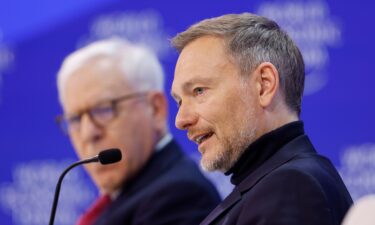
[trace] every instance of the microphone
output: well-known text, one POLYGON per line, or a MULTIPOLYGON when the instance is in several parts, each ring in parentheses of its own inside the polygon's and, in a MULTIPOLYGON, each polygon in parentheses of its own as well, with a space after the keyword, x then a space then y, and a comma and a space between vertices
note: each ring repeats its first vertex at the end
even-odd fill
POLYGON ((67 173, 69 171, 73 168, 79 165, 89 163, 95 162, 99 162, 103 165, 115 163, 121 160, 122 156, 121 151, 118 149, 113 148, 115 149, 109 149, 101 151, 99 154, 91 158, 83 160, 76 162, 71 165, 66 169, 62 173, 59 178, 56 186, 54 198, 51 212, 50 217, 49 225, 53 225, 57 206, 58 201, 59 197, 59 193, 61 188, 61 184, 64 177, 67 173))

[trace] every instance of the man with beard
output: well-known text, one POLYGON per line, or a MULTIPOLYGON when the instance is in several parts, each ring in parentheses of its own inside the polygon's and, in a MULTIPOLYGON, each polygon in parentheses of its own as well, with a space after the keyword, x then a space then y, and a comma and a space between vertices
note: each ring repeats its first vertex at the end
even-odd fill
POLYGON ((350 195, 336 170, 329 160, 316 152, 304 130, 300 116, 305 74, 303 59, 299 50, 289 36, 272 20, 252 14, 245 13, 227 15, 201 21, 173 38, 172 43, 180 53, 176 66, 172 90, 172 95, 180 107, 175 120, 176 127, 187 131, 188 138, 197 144, 202 157, 201 162, 202 167, 209 171, 219 170, 231 176, 231 182, 236 186, 232 192, 201 224, 260 225, 339 225, 352 202, 350 195))

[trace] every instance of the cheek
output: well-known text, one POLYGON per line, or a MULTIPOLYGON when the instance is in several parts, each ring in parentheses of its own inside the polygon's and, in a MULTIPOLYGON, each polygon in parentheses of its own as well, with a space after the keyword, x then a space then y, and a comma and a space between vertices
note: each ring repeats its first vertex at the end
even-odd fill
POLYGON ((145 150, 143 149, 148 147, 149 143, 153 138, 153 129, 150 123, 153 122, 149 120, 148 117, 139 115, 139 116, 128 117, 117 124, 109 131, 108 136, 108 140, 119 147, 124 153, 127 161, 133 161, 128 163, 136 162, 145 150))
POLYGON ((127 114, 120 117, 115 121, 113 121, 113 123, 108 126, 107 133, 108 138, 112 140, 114 142, 120 144, 120 143, 125 144, 127 144, 134 137, 135 133, 139 128, 137 127, 138 119, 137 117, 133 116, 131 115, 133 114, 127 114))
POLYGON ((70 140, 76 153, 80 159, 87 158, 88 156, 88 152, 86 152, 82 141, 81 140, 77 135, 71 135, 70 138, 70 140))
POLYGON ((238 112, 238 108, 240 107, 240 104, 238 100, 234 99, 229 96, 222 95, 209 102, 204 106, 206 107, 201 107, 202 109, 202 115, 204 115, 213 122, 218 123, 226 123, 230 122, 232 117, 238 112))
POLYGON ((126 127, 120 127, 122 128, 108 130, 106 136, 103 141, 107 143, 105 145, 109 148, 118 148, 122 151, 123 157, 128 158, 124 156, 126 155, 129 147, 130 149, 131 145, 131 139, 130 133, 126 127))
POLYGON ((245 126, 247 125, 244 123, 249 115, 247 112, 248 110, 243 102, 242 102, 237 99, 227 97, 221 104, 214 104, 206 114, 210 116, 211 120, 210 122, 216 127, 219 136, 231 136, 245 126))

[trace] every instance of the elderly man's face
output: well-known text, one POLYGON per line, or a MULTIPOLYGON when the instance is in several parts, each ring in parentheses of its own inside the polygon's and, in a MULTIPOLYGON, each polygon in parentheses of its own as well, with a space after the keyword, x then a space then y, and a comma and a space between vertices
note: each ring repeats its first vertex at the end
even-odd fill
MULTIPOLYGON (((74 130, 70 130, 70 137, 78 156, 82 159, 88 158, 94 156, 104 149, 113 148, 117 148, 121 149, 123 155, 122 160, 118 163, 108 165, 92 164, 87 165, 86 168, 93 180, 102 192, 110 193, 119 189, 124 182, 135 174, 145 163, 152 153, 156 141, 155 128, 155 122, 153 117, 152 108, 149 104, 147 95, 143 97, 132 98, 125 101, 119 102, 116 108, 117 115, 103 126, 98 126, 87 113, 82 115, 79 126, 74 130)), ((70 76, 65 84, 62 95, 63 99, 63 107, 65 115, 75 115, 89 109, 96 108, 100 109, 101 105, 109 105, 109 101, 135 92, 131 85, 124 78, 120 73, 112 68, 100 68, 93 63, 90 66, 83 67, 70 76)), ((98 113, 103 113, 99 109, 98 113)))
POLYGON ((172 95, 179 104, 179 109, 176 117, 175 124, 177 128, 187 130, 189 139, 198 144, 198 148, 202 155, 201 166, 209 171, 216 170, 226 171, 232 167, 247 146, 255 139, 257 130, 257 115, 258 109, 257 100, 254 88, 255 83, 252 77, 246 79, 239 77, 239 72, 235 65, 230 61, 224 49, 222 39, 210 36, 206 36, 197 39, 187 45, 183 50, 180 55, 176 66, 174 80, 172 86, 172 95))

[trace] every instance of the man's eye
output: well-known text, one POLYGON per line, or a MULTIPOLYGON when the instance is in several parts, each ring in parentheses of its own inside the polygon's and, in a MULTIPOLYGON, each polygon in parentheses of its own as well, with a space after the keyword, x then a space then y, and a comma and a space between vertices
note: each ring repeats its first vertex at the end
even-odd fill
POLYGON ((91 109, 91 113, 94 114, 99 114, 97 115, 103 114, 112 113, 113 110, 112 107, 99 107, 91 109))
POLYGON ((94 108, 90 110, 91 116, 92 116, 97 120, 109 120, 109 119, 114 117, 114 110, 113 108, 109 106, 110 107, 100 107, 94 108))
POLYGON ((196 89, 195 87, 193 91, 195 95, 200 95, 204 93, 205 89, 201 87, 197 87, 196 89))

